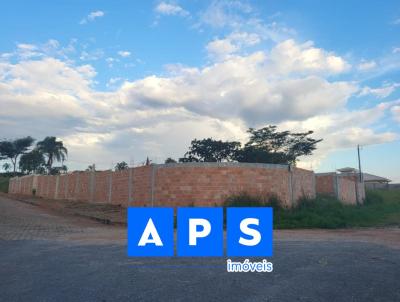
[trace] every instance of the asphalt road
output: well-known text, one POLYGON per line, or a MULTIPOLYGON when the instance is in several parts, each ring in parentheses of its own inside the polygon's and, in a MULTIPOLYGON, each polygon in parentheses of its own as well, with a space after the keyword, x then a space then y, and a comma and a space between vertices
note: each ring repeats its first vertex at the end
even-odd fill
POLYGON ((127 258, 126 253, 125 230, 119 227, 107 226, 80 218, 61 216, 21 202, 0 197, 0 301, 210 301, 400 301, 400 249, 393 246, 373 243, 339 236, 324 239, 324 232, 319 234, 318 240, 300 232, 286 240, 281 234, 275 242, 274 257, 267 259, 274 263, 274 271, 270 273, 226 273, 226 258, 127 258))

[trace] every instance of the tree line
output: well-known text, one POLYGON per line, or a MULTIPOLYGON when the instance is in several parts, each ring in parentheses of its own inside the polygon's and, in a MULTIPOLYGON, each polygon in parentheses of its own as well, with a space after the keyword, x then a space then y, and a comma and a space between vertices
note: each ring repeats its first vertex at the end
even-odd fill
POLYGON ((0 141, 0 160, 9 159, 12 163, 4 163, 2 168, 8 172, 12 168, 14 176, 16 173, 18 168, 22 173, 31 174, 29 173, 44 174, 58 174, 67 172, 67 168, 64 164, 68 154, 68 150, 64 145, 62 141, 57 140, 56 137, 52 136, 47 137, 41 141, 38 141, 34 146, 35 139, 30 136, 25 137, 12 140, 4 140, 0 141), (54 162, 62 162, 61 166, 53 167, 54 162))
MULTIPOLYGON (((188 150, 183 157, 179 158, 178 162, 237 162, 260 163, 287 164, 295 165, 300 156, 311 155, 316 148, 316 145, 323 140, 311 138, 313 131, 301 132, 278 131, 276 126, 271 125, 258 129, 248 128, 249 138, 245 145, 237 141, 227 141, 217 140, 210 138, 192 140, 188 150)), ((64 164, 68 154, 68 150, 61 141, 52 136, 47 137, 43 140, 38 142, 33 146, 35 139, 29 136, 18 139, 0 141, 0 160, 7 159, 11 160, 11 166, 8 162, 3 165, 4 170, 8 171, 12 168, 15 175, 18 167, 22 173, 51 174, 67 173, 67 168, 64 164), (62 162, 61 166, 53 167, 54 162, 62 162)), ((115 171, 120 171, 128 168, 128 164, 124 161, 119 163, 114 167, 115 171)), ((172 158, 168 158, 164 163, 173 163, 177 161, 172 158)), ((91 165, 85 170, 90 171, 96 171, 95 166, 91 165)), ((149 165, 152 163, 147 157, 145 165, 149 165)))
MULTIPOLYGON (((192 140, 188 150, 181 159, 180 157, 178 162, 237 162, 260 163, 287 164, 295 165, 300 156, 311 155, 316 148, 317 143, 321 142, 323 139, 315 139, 311 137, 314 131, 300 132, 278 131, 276 125, 270 125, 259 129, 249 128, 247 132, 249 133, 249 140, 243 145, 237 141, 225 141, 208 138, 199 140, 197 139, 192 140)), ((169 157, 165 162, 170 164, 177 161, 169 157)))

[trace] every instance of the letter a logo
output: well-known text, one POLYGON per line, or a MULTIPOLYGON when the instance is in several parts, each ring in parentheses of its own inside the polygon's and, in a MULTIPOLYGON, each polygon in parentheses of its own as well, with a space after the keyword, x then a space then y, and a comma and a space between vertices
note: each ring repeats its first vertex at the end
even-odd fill
POLYGON ((151 218, 150 218, 142 235, 138 244, 140 246, 144 246, 147 244, 153 243, 154 244, 157 246, 163 246, 163 244, 155 227, 153 222, 151 218))
POLYGON ((173 208, 142 208, 130 207, 128 210, 128 256, 174 256, 173 228, 173 208))

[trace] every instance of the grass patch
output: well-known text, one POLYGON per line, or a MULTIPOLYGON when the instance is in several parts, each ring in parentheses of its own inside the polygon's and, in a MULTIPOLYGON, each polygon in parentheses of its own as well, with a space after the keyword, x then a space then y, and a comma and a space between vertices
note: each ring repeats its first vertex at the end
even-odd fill
POLYGON ((279 229, 314 228, 324 228, 328 229, 358 227, 371 227, 395 225, 400 226, 400 190, 385 191, 381 190, 375 190, 366 192, 366 202, 362 205, 345 205, 336 199, 328 196, 319 196, 313 200, 305 199, 301 200, 296 208, 289 209, 281 208, 275 199, 270 200, 257 197, 251 197, 245 194, 241 194, 229 197, 224 206, 272 206, 274 209, 274 228, 279 229))
POLYGON ((0 192, 7 193, 8 193, 9 181, 10 177, 6 176, 0 176, 0 192))

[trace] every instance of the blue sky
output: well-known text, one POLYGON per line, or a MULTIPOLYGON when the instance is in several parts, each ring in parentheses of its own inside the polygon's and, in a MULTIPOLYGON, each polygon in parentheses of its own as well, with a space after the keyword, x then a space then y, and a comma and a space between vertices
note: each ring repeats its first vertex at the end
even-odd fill
POLYGON ((319 171, 330 171, 336 168, 357 165, 355 145, 363 144, 362 157, 365 170, 400 181, 399 141, 400 107, 400 8, 398 1, 337 1, 329 3, 325 1, 68 1, 3 1, 0 13, 0 128, 0 138, 10 138, 27 135, 40 139, 47 135, 56 135, 65 141, 70 150, 69 162, 70 168, 83 168, 94 162, 104 170, 123 160, 137 165, 148 156, 158 163, 170 156, 177 158, 183 155, 191 139, 207 137, 246 140, 246 128, 276 124, 282 129, 315 131, 315 135, 325 139, 314 156, 303 159, 299 165, 319 171))

